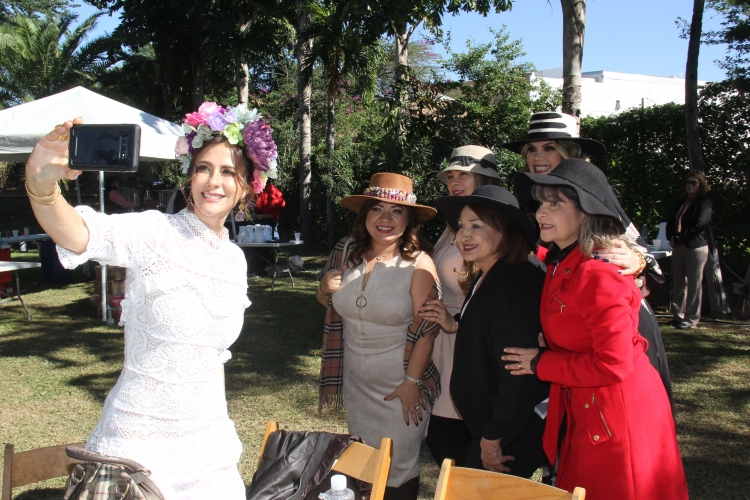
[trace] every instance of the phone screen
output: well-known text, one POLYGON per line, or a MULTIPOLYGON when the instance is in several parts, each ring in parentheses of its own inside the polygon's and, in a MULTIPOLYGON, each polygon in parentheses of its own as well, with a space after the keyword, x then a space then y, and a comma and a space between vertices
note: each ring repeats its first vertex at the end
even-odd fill
POLYGON ((82 170, 124 171, 131 172, 138 170, 140 147, 140 127, 135 124, 123 124, 121 125, 74 125, 71 130, 69 148, 69 162, 72 169, 82 170))

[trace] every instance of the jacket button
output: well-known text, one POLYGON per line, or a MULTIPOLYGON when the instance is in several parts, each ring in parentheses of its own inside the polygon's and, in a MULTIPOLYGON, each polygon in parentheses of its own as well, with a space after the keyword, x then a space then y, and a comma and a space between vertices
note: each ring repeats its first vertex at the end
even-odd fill
POLYGON ((598 441, 599 439, 599 435, 594 435, 593 437, 594 441, 598 441))
POLYGON ((584 408, 589 408, 589 404, 584 404, 584 408))
POLYGON ((565 274, 569 274, 570 270, 571 269, 567 268, 565 270, 565 274))

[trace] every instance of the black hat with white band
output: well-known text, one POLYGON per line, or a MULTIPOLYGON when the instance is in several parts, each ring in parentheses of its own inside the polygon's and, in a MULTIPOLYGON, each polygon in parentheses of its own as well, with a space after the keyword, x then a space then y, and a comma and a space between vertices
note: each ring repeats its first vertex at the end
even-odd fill
POLYGON ((597 140, 579 137, 575 118, 571 115, 559 112, 541 112, 532 114, 526 139, 510 142, 500 145, 504 148, 516 153, 520 154, 525 144, 536 141, 555 140, 564 140, 577 143, 588 156, 595 158, 603 155, 606 151, 605 146, 597 140))

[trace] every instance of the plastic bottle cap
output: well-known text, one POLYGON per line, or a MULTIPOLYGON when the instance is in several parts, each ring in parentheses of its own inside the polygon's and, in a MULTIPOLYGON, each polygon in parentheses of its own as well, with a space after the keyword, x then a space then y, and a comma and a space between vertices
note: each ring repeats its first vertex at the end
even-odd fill
POLYGON ((346 476, 340 474, 332 476, 331 481, 331 490, 341 491, 347 489, 347 481, 346 476))

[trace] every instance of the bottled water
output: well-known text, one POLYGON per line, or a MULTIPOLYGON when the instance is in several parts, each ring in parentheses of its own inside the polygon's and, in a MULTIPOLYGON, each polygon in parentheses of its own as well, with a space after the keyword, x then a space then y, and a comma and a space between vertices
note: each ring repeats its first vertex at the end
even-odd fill
POLYGON ((352 490, 347 487, 346 476, 338 474, 331 477, 331 489, 326 492, 324 496, 325 500, 354 500, 354 494, 352 490))

